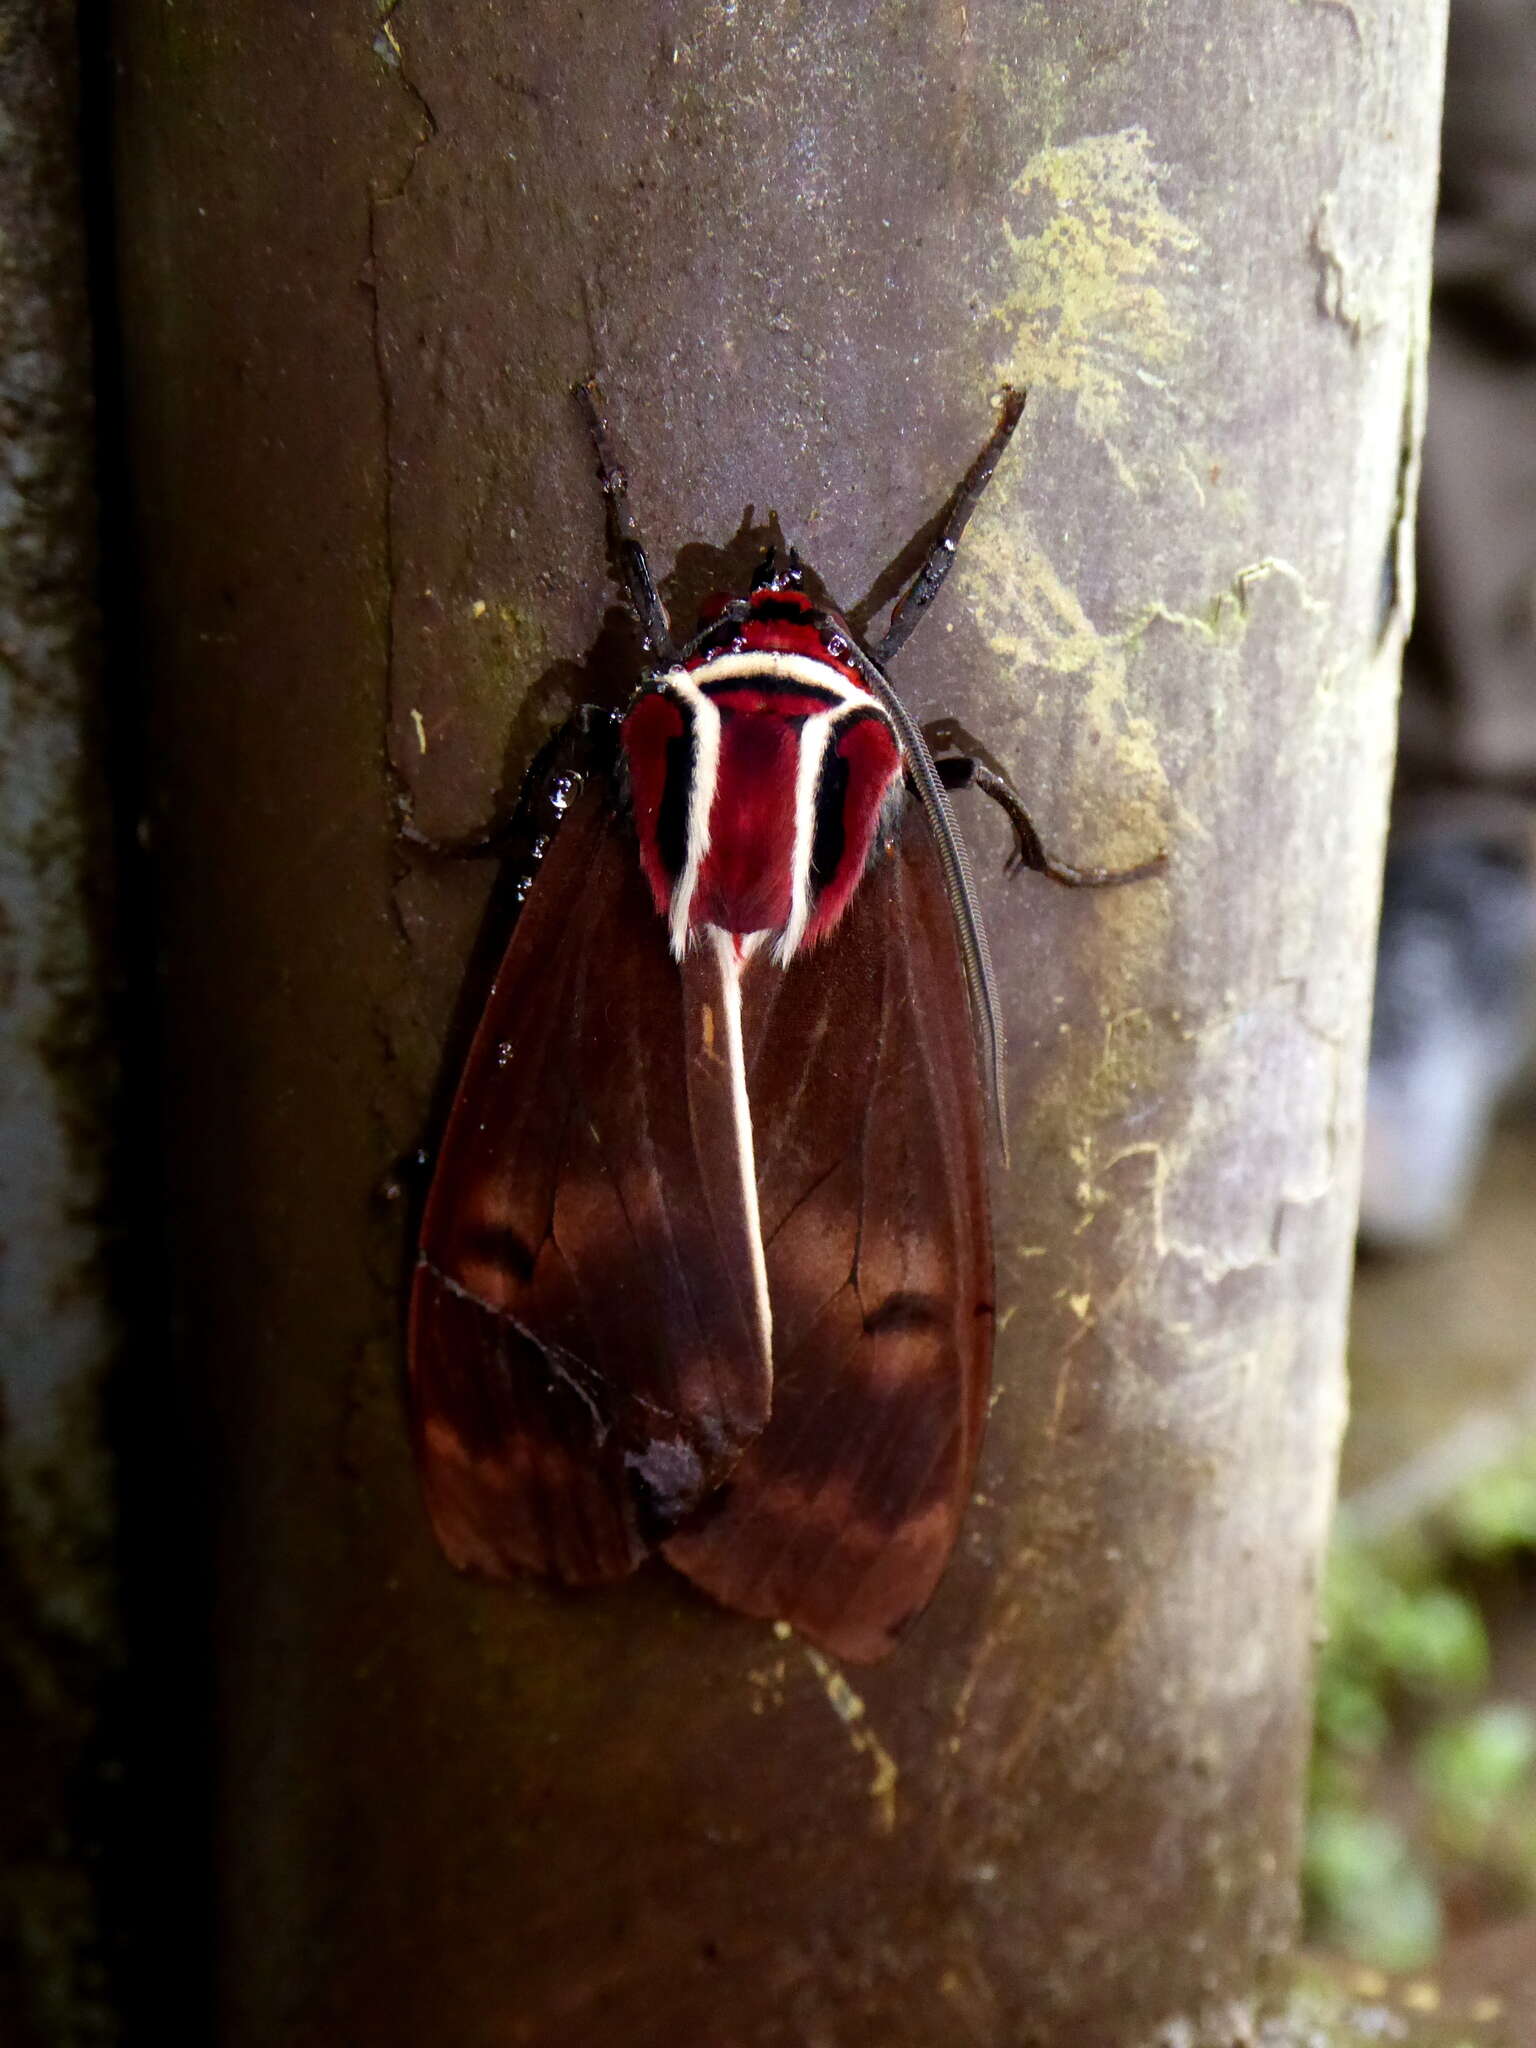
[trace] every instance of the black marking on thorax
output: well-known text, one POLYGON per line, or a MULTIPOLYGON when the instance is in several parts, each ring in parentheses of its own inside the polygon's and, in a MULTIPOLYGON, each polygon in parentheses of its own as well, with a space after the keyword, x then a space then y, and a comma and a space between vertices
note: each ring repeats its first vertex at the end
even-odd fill
MULTIPOLYGON (((835 710, 846 701, 834 688, 781 674, 765 668, 761 673, 744 673, 712 680, 701 675, 698 685, 702 694, 715 702, 734 693, 758 690, 775 696, 805 699, 808 716, 818 709, 835 710)), ((721 708, 728 714, 731 708, 727 705, 721 708)))
POLYGON ((685 722, 683 732, 668 740, 662 794, 655 825, 656 847, 666 873, 674 882, 681 876, 687 862, 692 790, 697 771, 696 722, 692 705, 677 698, 685 722))

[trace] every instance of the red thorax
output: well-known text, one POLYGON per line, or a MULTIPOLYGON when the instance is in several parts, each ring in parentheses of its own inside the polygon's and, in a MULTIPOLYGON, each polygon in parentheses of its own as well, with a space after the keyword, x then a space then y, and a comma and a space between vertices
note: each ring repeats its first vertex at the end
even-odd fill
POLYGON ((869 862, 884 813, 900 791, 902 753, 890 721, 850 660, 851 636, 845 623, 783 579, 753 590, 746 607, 705 630, 676 668, 661 674, 638 695, 623 722, 622 737, 643 868, 680 957, 691 930, 711 925, 737 936, 771 933, 781 962, 834 928, 869 862))

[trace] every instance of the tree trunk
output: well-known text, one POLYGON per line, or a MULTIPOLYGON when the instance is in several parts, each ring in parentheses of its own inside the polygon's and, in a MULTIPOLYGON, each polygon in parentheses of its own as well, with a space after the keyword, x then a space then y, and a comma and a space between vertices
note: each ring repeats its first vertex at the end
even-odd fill
POLYGON ((1237 1997, 1292 1931, 1313 1604, 1334 1473, 1372 928, 1407 584, 1442 28, 1439 0, 1140 6, 661 4, 261 9, 125 0, 122 217, 164 893, 169 1117, 186 1397, 204 1432, 217 1509, 223 2042, 528 2043, 1126 2044, 1237 1997), (485 873, 409 851, 396 826, 464 833, 504 804, 537 739, 572 702, 623 687, 598 491, 570 385, 600 369, 674 608, 738 574, 770 511, 847 604, 873 592, 967 467, 1005 379, 1030 386, 1027 420, 943 599, 898 672, 919 715, 955 714, 1014 769, 1049 843, 1071 860, 1120 864, 1167 846, 1168 879, 1101 897, 1003 877, 999 821, 965 810, 1003 985, 1011 1052, 1012 1168, 999 1192, 999 1387, 966 1539, 933 1607, 885 1666, 855 1673, 702 1601, 662 1568, 585 1597, 456 1580, 432 1547, 410 1469, 399 1363, 403 1220, 374 1190, 426 1123, 486 894, 485 873))
POLYGON ((116 1337, 104 1247, 117 1004, 109 953, 111 836, 103 772, 96 583, 91 344, 82 191, 76 8, 62 0, 0 0, 0 2017, 8 2048, 80 2048, 111 2038, 109 1971, 120 1931, 103 1896, 105 1839, 122 1817, 115 1787, 121 1730, 114 1719, 118 1611, 112 1544, 112 1482, 104 1439, 105 1390, 116 1337))

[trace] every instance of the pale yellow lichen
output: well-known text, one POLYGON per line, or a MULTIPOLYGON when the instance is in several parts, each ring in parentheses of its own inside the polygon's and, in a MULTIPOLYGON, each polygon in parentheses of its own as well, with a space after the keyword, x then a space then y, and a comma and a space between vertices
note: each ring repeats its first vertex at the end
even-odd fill
POLYGON ((1128 487, 1136 488, 1133 472, 1115 437, 1126 415, 1127 384, 1162 389, 1161 372, 1179 360, 1188 337, 1169 288, 1198 247, 1197 236, 1166 207, 1161 192, 1162 167, 1154 161, 1147 131, 1134 127, 1039 150, 1009 188, 1022 213, 1044 216, 1027 233, 1004 222, 1010 288, 991 312, 1007 333, 995 367, 1004 381, 1072 394, 1078 426, 1105 448, 1128 487))
MULTIPOLYGON (((1109 741, 1116 768, 1116 833, 1113 845, 1075 851, 1074 858, 1111 863, 1144 858, 1158 847, 1169 793, 1152 720, 1132 708, 1127 691, 1128 648, 1123 639, 1101 633, 1050 560, 1030 525, 1008 507, 994 514, 987 508, 975 522, 963 571, 969 607, 993 651, 1021 678, 1032 671, 1074 687, 1081 731, 1100 742, 1109 741)), ((1028 718, 1030 706, 1020 702, 1021 719, 1028 718)))
POLYGON ((818 1678, 829 1705, 847 1730, 851 1747, 871 1764, 870 1798, 874 1807, 876 1832, 891 1833, 895 1828, 898 1765, 869 1725, 864 1701, 827 1657, 808 1644, 800 1645, 818 1678))

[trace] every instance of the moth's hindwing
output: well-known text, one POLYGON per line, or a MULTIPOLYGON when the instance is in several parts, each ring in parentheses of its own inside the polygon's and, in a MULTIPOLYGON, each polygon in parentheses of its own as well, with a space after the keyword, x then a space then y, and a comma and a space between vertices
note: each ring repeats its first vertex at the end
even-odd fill
POLYGON ((771 1374, 749 1142, 725 1036, 732 1000, 716 950, 701 949, 680 975, 641 872, 634 843, 603 786, 589 786, 566 815, 533 885, 498 973, 449 1118, 424 1220, 411 1312, 410 1367, 417 1444, 428 1505, 439 1540, 454 1564, 501 1576, 520 1566, 587 1584, 623 1575, 724 1480, 768 1416, 771 1374))
POLYGON ((926 1603, 949 1557, 969 1495, 988 1397, 993 1337, 993 1270, 981 1092, 954 920, 931 835, 915 805, 908 805, 894 850, 876 857, 836 933, 780 970, 759 956, 744 979, 747 1070, 756 1141, 759 1201, 773 1317, 774 1389, 771 1419, 717 1494, 665 1548, 669 1560, 724 1605, 784 1621, 838 1655, 863 1661, 885 1654, 903 1623, 926 1603))

